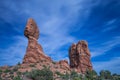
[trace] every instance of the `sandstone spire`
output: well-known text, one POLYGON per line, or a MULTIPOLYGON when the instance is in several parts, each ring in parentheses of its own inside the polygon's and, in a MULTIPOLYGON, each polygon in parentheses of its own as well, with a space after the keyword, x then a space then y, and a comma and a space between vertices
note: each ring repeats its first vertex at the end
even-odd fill
POLYGON ((72 44, 72 45, 69 50, 69 51, 70 65, 71 69, 75 69, 77 72, 84 73, 87 71, 85 70, 92 70, 92 65, 90 59, 91 56, 89 51, 87 42, 82 40, 83 41, 80 41, 76 44, 72 44))
POLYGON ((36 23, 35 22, 31 17, 30 20, 29 18, 25 29, 24 34, 28 39, 28 45, 25 56, 24 55, 23 63, 34 63, 38 62, 42 60, 51 60, 50 57, 46 56, 43 51, 42 46, 40 44, 39 45, 37 41, 39 37, 39 30, 36 23))

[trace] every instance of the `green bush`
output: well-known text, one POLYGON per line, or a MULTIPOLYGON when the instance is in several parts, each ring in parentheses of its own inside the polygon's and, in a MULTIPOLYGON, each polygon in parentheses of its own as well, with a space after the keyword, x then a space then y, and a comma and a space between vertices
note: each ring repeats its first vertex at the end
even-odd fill
POLYGON ((13 72, 19 71, 18 70, 18 68, 20 67, 16 66, 13 68, 13 72))
POLYGON ((26 74, 27 77, 32 79, 35 80, 53 80, 53 72, 48 68, 44 68, 41 70, 33 70, 30 72, 28 72, 27 76, 26 74))
POLYGON ((52 63, 55 64, 57 63, 53 61, 52 63))
POLYGON ((76 77, 78 77, 78 73, 73 70, 72 72, 71 70, 71 75, 69 76, 73 79, 76 77))
POLYGON ((56 71, 55 74, 60 75, 62 74, 58 71, 56 71))
POLYGON ((120 80, 120 75, 116 74, 113 74, 112 76, 112 80, 120 80))
POLYGON ((3 71, 0 69, 0 77, 3 71))
POLYGON ((2 70, 0 68, 0 73, 2 73, 2 70))
POLYGON ((69 80, 70 74, 66 73, 67 74, 61 75, 62 79, 63 80, 69 80))
POLYGON ((76 77, 72 80, 83 80, 81 78, 77 77, 76 77))
POLYGON ((19 61, 17 65, 21 65, 21 63, 19 61))
POLYGON ((96 80, 97 78, 97 72, 94 70, 87 70, 85 74, 86 79, 91 80, 96 80))
POLYGON ((112 75, 111 77, 111 72, 107 70, 101 70, 100 73, 100 78, 103 79, 111 79, 112 75))
POLYGON ((1 80, 2 80, 1 76, 0 79, 1 80))
POLYGON ((6 73, 7 73, 11 71, 12 70, 7 69, 3 72, 6 73))
POLYGON ((29 66, 31 67, 35 67, 35 64, 30 64, 29 66))
POLYGON ((12 79, 14 80, 22 80, 20 76, 17 76, 12 79))

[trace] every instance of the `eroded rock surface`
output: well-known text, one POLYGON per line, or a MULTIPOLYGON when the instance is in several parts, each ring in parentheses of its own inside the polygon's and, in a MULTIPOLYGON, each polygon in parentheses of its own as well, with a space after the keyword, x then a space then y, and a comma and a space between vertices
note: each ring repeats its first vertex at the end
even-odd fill
POLYGON ((52 61, 50 57, 46 56, 43 51, 42 46, 40 44, 39 45, 37 41, 39 37, 39 30, 37 26, 37 25, 34 20, 30 18, 28 21, 25 29, 24 34, 28 39, 28 44, 25 56, 24 55, 23 63, 29 63, 27 64, 31 63, 35 63, 41 61, 41 60, 52 61))
POLYGON ((41 69, 45 66, 50 67, 50 69, 54 72, 58 71, 62 73, 69 72, 70 72, 70 68, 68 62, 69 61, 63 60, 62 60, 58 62, 54 62, 51 58, 46 55, 45 54, 43 51, 42 46, 40 44, 39 45, 37 41, 39 37, 39 30, 34 20, 33 19, 29 19, 26 26, 24 33, 24 34, 28 39, 28 44, 27 48, 26 53, 23 60, 23 64, 21 65, 22 67, 23 68, 19 69, 21 72, 30 71, 33 69, 29 66, 32 65, 33 65, 36 67, 34 68, 41 69))
POLYGON ((76 71, 81 73, 85 73, 87 69, 88 70, 92 70, 92 65, 90 59, 91 56, 89 51, 87 42, 82 40, 83 41, 80 41, 76 44, 72 44, 72 45, 69 50, 70 65, 70 68, 75 70, 76 71))
MULTIPOLYGON (((50 66, 50 68, 54 73, 54 71, 58 71, 63 73, 67 71, 69 72, 74 69, 76 71, 80 73, 85 73, 87 69, 88 70, 92 70, 92 65, 90 59, 91 56, 89 51, 87 42, 82 40, 83 41, 80 41, 76 44, 72 44, 72 45, 69 50, 69 54, 70 64, 69 66, 68 61, 64 60, 58 61, 60 62, 55 62, 54 64, 54 62, 51 58, 44 54, 42 47, 37 41, 39 37, 39 30, 37 26, 37 25, 33 19, 29 19, 26 26, 24 34, 28 39, 28 45, 25 56, 24 55, 23 64, 21 65, 26 66, 30 64, 35 64, 36 62, 36 68, 41 69, 42 69, 43 65, 50 66)), ((23 72, 28 69, 29 72, 31 70, 31 68, 29 69, 30 68, 27 68, 23 69, 23 72)), ((22 72, 22 69, 21 70, 22 72)))
MULTIPOLYGON (((46 67, 51 68, 49 69, 53 72, 54 76, 54 77, 58 77, 58 79, 54 79, 57 80, 62 80, 60 79, 59 79, 59 75, 57 75, 57 72, 59 72, 63 74, 67 74, 66 73, 70 74, 72 70, 74 70, 79 73, 83 73, 83 75, 86 71, 87 70, 92 70, 92 65, 90 59, 91 56, 89 51, 87 42, 82 40, 83 41, 80 41, 76 44, 72 44, 69 50, 69 53, 70 65, 69 65, 67 60, 61 60, 57 62, 53 61, 49 56, 45 55, 45 54, 41 45, 39 43, 38 45, 39 34, 40 33, 38 28, 37 25, 34 20, 30 18, 27 23, 25 28, 24 35, 27 37, 28 41, 28 45, 26 51, 26 53, 23 59, 23 63, 21 64, 15 65, 17 66, 7 67, 9 66, 0 67, 0 70, 3 70, 1 71, 6 73, 2 73, 1 76, 3 80, 13 80, 13 79, 9 77, 11 76, 15 76, 13 77, 17 76, 18 72, 22 73, 27 72, 30 72, 31 70, 38 69, 40 70, 46 67), (14 73, 8 72, 8 71, 12 71, 14 73), (5 71, 7 70, 7 73, 5 71)), ((33 80, 26 77, 28 76, 24 76, 23 74, 20 76, 24 79, 22 80, 33 80)))

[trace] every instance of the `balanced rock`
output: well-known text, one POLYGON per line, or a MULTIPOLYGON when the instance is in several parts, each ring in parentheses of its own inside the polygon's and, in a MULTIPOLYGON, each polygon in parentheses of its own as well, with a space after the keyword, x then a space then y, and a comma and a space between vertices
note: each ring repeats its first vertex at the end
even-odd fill
POLYGON ((72 45, 69 50, 70 65, 70 68, 75 70, 76 71, 80 73, 85 73, 87 69, 88 70, 92 70, 92 65, 90 59, 91 56, 89 51, 87 42, 82 40, 83 41, 80 41, 76 44, 72 44, 72 45))
MULTIPOLYGON (((56 79, 54 80, 63 80, 61 79, 60 79, 60 75, 56 73, 58 72, 62 74, 66 74, 66 73, 70 74, 72 70, 74 70, 79 73, 84 74, 85 74, 86 70, 92 70, 92 65, 90 59, 91 56, 89 51, 87 42, 82 40, 83 41, 80 41, 76 44, 72 44, 69 50, 69 55, 70 65, 69 65, 67 60, 54 61, 49 57, 46 55, 45 54, 41 45, 39 43, 38 45, 39 33, 40 33, 38 28, 37 25, 34 20, 30 18, 27 23, 25 29, 24 34, 26 38, 27 36, 28 41, 28 45, 26 51, 26 53, 23 59, 23 63, 21 64, 19 64, 15 66, 10 67, 6 66, 0 67, 0 70, 2 70, 2 72, 1 76, 2 80, 14 80, 9 76, 13 76, 14 74, 14 77, 17 76, 17 72, 19 72, 23 73, 27 71, 28 72, 32 71, 33 69, 37 70, 38 69, 40 70, 46 67, 50 69, 53 73, 53 74, 56 79), (6 70, 8 70, 12 71, 17 68, 17 71, 16 71, 12 74, 8 72, 9 73, 2 73, 6 70)), ((33 79, 28 79, 27 76, 22 75, 23 79, 24 80, 31 80, 33 79)))
MULTIPOLYGON (((69 54, 70 64, 69 66, 68 61, 64 60, 61 60, 55 63, 51 58, 46 55, 45 54, 41 45, 39 44, 38 44, 39 34, 40 33, 38 28, 37 25, 34 20, 30 18, 27 23, 24 33, 24 34, 28 39, 28 44, 25 56, 24 57, 22 66, 27 66, 27 65, 36 63, 36 68, 41 69, 42 69, 43 64, 44 65, 48 66, 52 66, 50 68, 54 73, 56 70, 61 72, 62 73, 66 72, 66 71, 70 72, 71 70, 75 70, 77 72, 81 73, 85 73, 87 69, 88 70, 92 70, 92 65, 90 59, 91 56, 89 51, 87 42, 82 40, 83 41, 80 41, 76 44, 72 44, 72 45, 69 50, 69 54)), ((27 69, 29 68, 25 68, 23 71, 27 70, 27 69)), ((28 70, 29 72, 31 69, 28 70)), ((22 72, 22 69, 21 70, 22 72)))
POLYGON ((31 63, 35 63, 41 61, 41 60, 52 61, 50 57, 46 56, 43 51, 42 46, 40 44, 39 45, 37 41, 39 37, 39 30, 36 23, 35 22, 32 18, 30 18, 27 23, 24 33, 24 34, 28 39, 28 44, 25 56, 24 55, 23 63, 29 63, 27 64, 31 63))

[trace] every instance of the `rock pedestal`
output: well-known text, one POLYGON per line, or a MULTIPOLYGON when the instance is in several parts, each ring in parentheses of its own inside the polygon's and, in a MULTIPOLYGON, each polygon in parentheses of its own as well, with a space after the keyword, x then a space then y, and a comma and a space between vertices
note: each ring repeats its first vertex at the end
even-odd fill
POLYGON ((24 33, 24 34, 28 39, 28 44, 25 56, 24 55, 23 63, 28 63, 28 64, 30 63, 34 63, 45 60, 48 61, 52 61, 50 57, 46 56, 43 51, 42 46, 40 44, 39 45, 37 41, 39 37, 39 30, 34 20, 30 18, 27 23, 24 33))

